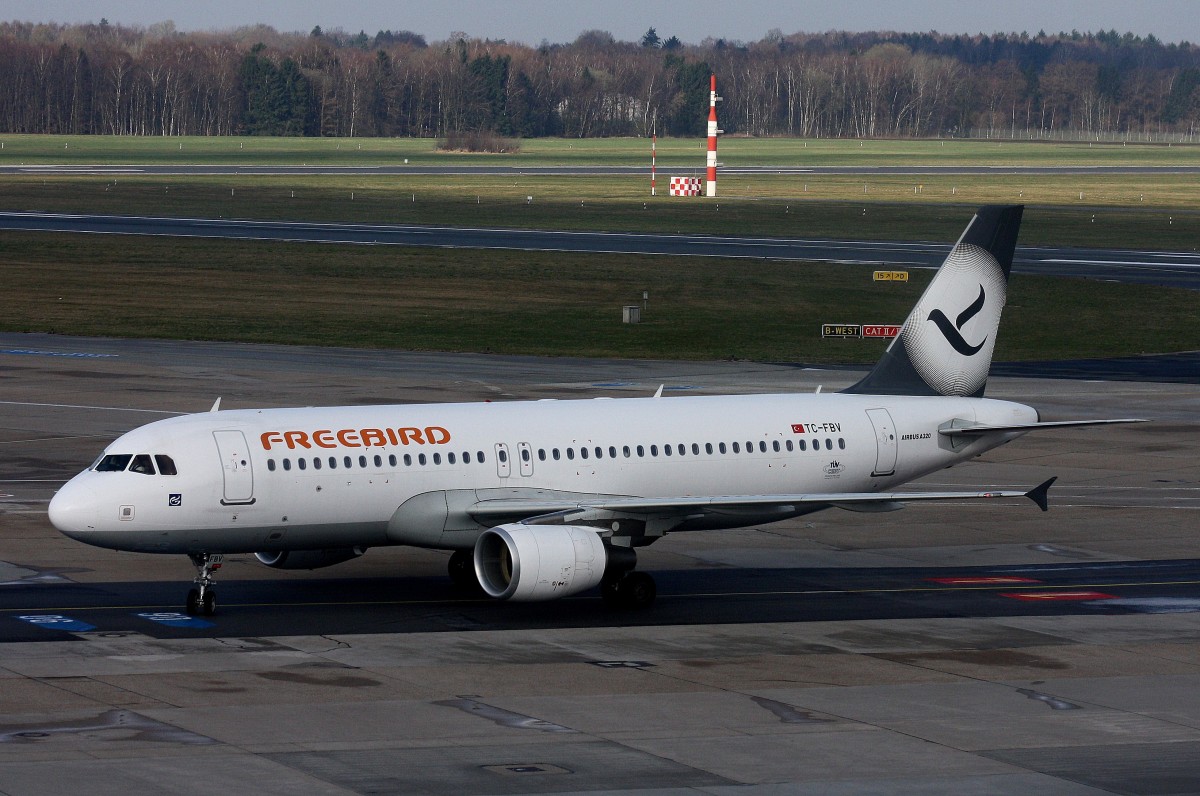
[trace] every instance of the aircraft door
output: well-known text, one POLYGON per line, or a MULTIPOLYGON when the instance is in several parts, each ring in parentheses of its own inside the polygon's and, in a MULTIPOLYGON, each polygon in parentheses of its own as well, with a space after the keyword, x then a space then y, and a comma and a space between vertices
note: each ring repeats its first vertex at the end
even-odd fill
POLYGON ((496 443, 495 447, 495 451, 497 466, 497 473, 500 478, 508 478, 511 474, 511 462, 508 445, 504 443, 496 443))
POLYGON ((526 442, 518 443, 518 452, 520 471, 521 476, 526 477, 532 476, 533 472, 533 454, 530 444, 526 442))
POLYGON ((877 461, 872 476, 885 476, 894 474, 897 461, 897 443, 895 427, 889 412, 882 408, 865 410, 874 428, 877 445, 877 461))
POLYGON ((243 432, 236 430, 213 431, 223 471, 224 491, 223 505, 254 503, 252 468, 247 444, 243 432))

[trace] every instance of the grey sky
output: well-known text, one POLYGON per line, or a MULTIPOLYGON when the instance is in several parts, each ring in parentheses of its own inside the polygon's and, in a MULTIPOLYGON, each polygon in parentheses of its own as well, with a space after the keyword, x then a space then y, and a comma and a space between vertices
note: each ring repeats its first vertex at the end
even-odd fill
POLYGON ((455 30, 477 37, 532 43, 572 41, 582 30, 605 29, 621 40, 636 40, 652 25, 663 38, 674 35, 691 44, 710 36, 754 42, 775 27, 786 33, 843 30, 888 30, 960 33, 1091 31, 1114 29, 1144 36, 1150 33, 1167 42, 1200 42, 1200 2, 1193 0, 840 0, 611 0, 584 2, 569 0, 365 0, 335 3, 324 0, 91 0, 0 0, 0 20, 71 23, 100 21, 144 26, 171 19, 179 30, 225 29, 262 22, 282 31, 309 31, 316 25, 372 34, 382 29, 416 31, 431 41, 445 40, 455 30))

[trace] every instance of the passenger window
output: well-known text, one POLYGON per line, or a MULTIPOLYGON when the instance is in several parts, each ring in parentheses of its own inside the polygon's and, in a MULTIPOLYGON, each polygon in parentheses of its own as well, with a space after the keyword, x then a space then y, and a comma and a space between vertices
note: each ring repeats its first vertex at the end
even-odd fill
POLYGON ((727 450, 725 442, 721 442, 718 447, 720 454, 726 454, 727 450))
POLYGON ((412 458, 410 454, 405 454, 403 458, 404 464, 407 468, 412 466, 412 458))
POLYGON ((694 442, 691 447, 693 455, 699 455, 700 452, 699 445, 694 442))
POLYGON ((610 458, 617 459, 617 454, 615 446, 610 446, 608 450, 610 458))
POLYGON ((290 459, 284 458, 282 461, 283 469, 286 471, 291 471, 291 466, 290 459))
POLYGON ((713 445, 710 443, 705 443, 705 450, 706 454, 711 455, 713 454, 713 445))
POLYGON ((655 458, 658 454, 658 450, 656 445, 650 445, 650 455, 655 458))
POLYGON ((274 459, 268 459, 267 464, 268 470, 272 472, 276 471, 276 463, 274 459))
POLYGON ((640 458, 645 456, 644 448, 642 445, 638 445, 636 448, 637 456, 640 458))
POLYGON ((149 475, 156 475, 150 454, 141 454, 133 457, 132 463, 129 468, 130 472, 149 475))
POLYGON ((597 446, 594 450, 595 456, 598 460, 603 458, 603 452, 602 448, 597 446))
POLYGON ((440 453, 435 453, 432 455, 433 465, 441 465, 441 457, 440 453))
POLYGON ((345 456, 343 460, 344 467, 347 469, 351 469, 353 466, 353 462, 350 456, 345 456))
POLYGON ((374 459, 374 464, 377 468, 382 467, 382 463, 383 463, 381 455, 375 455, 373 461, 374 459))
POLYGON ((805 451, 807 446, 806 441, 802 440, 801 440, 797 443, 800 451, 805 451))
POLYGON ((156 454, 154 458, 159 474, 167 476, 174 476, 178 474, 173 459, 169 456, 161 454, 156 454))
POLYGON ((125 470, 134 456, 128 454, 104 455, 96 465, 94 470, 100 472, 121 472, 125 470))
POLYGON ((553 448, 551 454, 553 459, 556 461, 560 460, 560 452, 558 448, 553 448))
POLYGON ((735 441, 732 444, 731 449, 734 454, 740 453, 740 448, 739 443, 735 441))
POLYGON ((538 453, 538 457, 539 461, 546 461, 546 454, 545 449, 540 449, 539 447, 538 453))
POLYGON ((297 460, 297 466, 300 471, 306 470, 307 464, 306 459, 302 458, 297 460))
POLYGON ((477 461, 481 464, 486 463, 485 454, 481 451, 477 451, 477 461))
POLYGON ((827 438, 826 441, 826 450, 832 450, 833 448, 833 442, 831 438, 827 438))
POLYGON ((575 457, 573 448, 566 448, 566 455, 569 460, 574 460, 575 457))
POLYGON ((581 447, 580 453, 581 459, 587 459, 589 455, 588 449, 585 447, 581 447))
POLYGON ((322 466, 322 460, 319 458, 314 458, 313 463, 313 470, 320 470, 322 466))
POLYGON ((786 450, 789 452, 793 452, 793 443, 790 439, 785 441, 786 450))
POLYGON ((426 465, 427 460, 425 455, 426 454, 422 453, 418 455, 418 463, 422 466, 426 465))
POLYGON ((498 458, 500 463, 506 463, 508 459, 507 452, 502 449, 497 452, 498 458))
POLYGON ((665 456, 672 456, 672 448, 669 444, 664 446, 663 450, 665 456))
POLYGON ((397 458, 394 454, 390 454, 388 460, 389 466, 393 468, 397 466, 397 458))
POLYGON ((846 446, 844 438, 839 438, 838 443, 839 449, 843 450, 847 447, 846 446))
POLYGON ((464 464, 471 464, 471 456, 469 452, 463 452, 462 457, 464 464))
POLYGON ((626 459, 631 457, 631 448, 627 445, 622 448, 623 455, 626 459))
POLYGON ((447 454, 447 460, 448 464, 452 465, 456 464, 456 459, 455 454, 452 452, 447 454))
POLYGON ((332 456, 328 460, 329 469, 337 469, 337 458, 332 456))
POLYGON ((772 445, 773 449, 775 453, 781 452, 780 444, 778 440, 773 440, 772 445))
POLYGON ((523 447, 520 451, 520 457, 523 462, 528 462, 531 460, 530 451, 523 447))

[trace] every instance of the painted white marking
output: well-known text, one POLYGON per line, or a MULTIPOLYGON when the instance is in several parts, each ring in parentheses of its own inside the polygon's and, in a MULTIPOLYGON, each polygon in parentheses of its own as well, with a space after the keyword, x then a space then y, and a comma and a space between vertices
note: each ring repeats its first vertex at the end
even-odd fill
POLYGON ((4 401, 0 401, 0 405, 52 408, 79 409, 109 411, 177 415, 189 414, 185 412, 105 406, 81 405, 4 401))

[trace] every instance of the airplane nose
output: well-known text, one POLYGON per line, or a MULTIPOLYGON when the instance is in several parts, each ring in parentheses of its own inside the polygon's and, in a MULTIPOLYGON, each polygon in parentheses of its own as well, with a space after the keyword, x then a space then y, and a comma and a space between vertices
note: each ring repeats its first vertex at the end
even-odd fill
POLYGON ((89 485, 82 483, 76 478, 64 485, 51 499, 48 510, 49 521, 60 531, 71 538, 82 539, 89 533, 95 531, 98 512, 98 493, 89 485))

